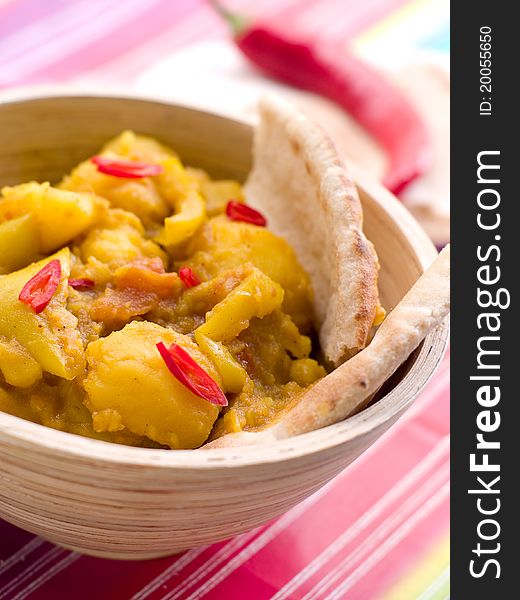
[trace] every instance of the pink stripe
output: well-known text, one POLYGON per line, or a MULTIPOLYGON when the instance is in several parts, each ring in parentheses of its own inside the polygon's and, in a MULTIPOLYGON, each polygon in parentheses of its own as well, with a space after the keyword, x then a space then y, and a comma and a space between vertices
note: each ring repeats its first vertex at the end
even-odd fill
MULTIPOLYGON (((165 600, 175 600, 186 593, 186 591, 198 584, 204 582, 214 569, 228 558, 230 559, 217 573, 226 568, 229 564, 237 561, 241 562, 241 556, 245 554, 249 555, 254 553, 272 541, 282 532, 287 529, 324 496, 331 489, 331 484, 327 484, 312 496, 308 498, 267 527, 254 539, 248 542, 242 550, 232 558, 226 554, 226 557, 220 557, 213 563, 210 561, 188 577, 180 585, 175 587, 171 592, 162 597, 165 600)), ((248 534, 243 534, 247 538, 248 534)), ((233 541, 227 545, 233 544, 233 541)))
POLYGON ((338 537, 321 553, 312 561, 305 566, 299 573, 283 586, 272 600, 288 600, 295 590, 300 587, 320 570, 328 562, 344 548, 366 532, 368 528, 390 513, 393 507, 402 503, 425 478, 429 478, 432 471, 434 471, 441 460, 445 465, 448 452, 448 439, 446 438, 436 445, 432 451, 379 499, 363 513, 359 519, 353 523, 349 523, 342 534, 338 537))
POLYGON ((403 4, 408 0, 367 0, 363 1, 327 0, 327 2, 306 2, 304 6, 300 5, 281 12, 278 16, 280 23, 290 23, 292 28, 305 32, 311 35, 326 35, 327 39, 331 41, 331 32, 336 32, 334 39, 340 38, 346 40, 365 28, 381 19, 397 7, 403 4))
MULTIPOLYGON (((71 16, 57 12, 51 15, 48 27, 32 25, 28 27, 25 38, 29 38, 29 45, 34 33, 29 29, 36 27, 35 31, 44 37, 47 42, 63 48, 62 52, 54 51, 57 58, 45 67, 36 67, 42 51, 41 45, 30 45, 28 49, 33 51, 34 61, 31 60, 31 54, 25 51, 25 59, 14 63, 10 61, 0 73, 0 85, 40 81, 65 79, 87 69, 91 69, 127 52, 148 39, 152 39, 166 29, 172 23, 177 23, 201 4, 199 0, 187 0, 181 3, 164 0, 157 5, 151 0, 141 10, 143 14, 130 23, 116 22, 102 38, 91 33, 85 34, 85 25, 92 21, 91 13, 96 16, 93 22, 99 22, 99 29, 106 26, 108 1, 98 5, 88 2, 81 4, 76 0, 74 4, 70 5, 71 16), (70 52, 70 41, 60 38, 68 32, 73 34, 74 46, 82 41, 82 47, 76 51, 70 52), (90 12, 81 14, 78 9, 86 5, 90 12), (81 26, 77 24, 79 18, 81 26)), ((221 27, 222 23, 213 15, 207 6, 203 5, 202 14, 206 15, 221 27)), ((12 52, 21 52, 20 44, 11 43, 12 52)), ((24 36, 25 30, 12 34, 16 37, 24 36)), ((117 4, 124 9, 128 2, 117 4)))
MULTIPOLYGON (((430 448, 428 440, 421 442, 407 429, 398 437, 391 436, 385 444, 379 445, 377 452, 365 454, 355 465, 363 462, 363 469, 349 469, 342 485, 336 485, 324 499, 306 515, 305 528, 292 527, 282 534, 275 545, 271 545, 247 562, 247 568, 233 574, 228 581, 221 582, 218 589, 225 597, 238 583, 241 574, 258 570, 266 576, 265 562, 283 565, 283 574, 287 577, 295 567, 291 562, 285 547, 298 548, 298 562, 306 564, 312 560, 320 551, 331 543, 330 535, 336 535, 338 528, 346 529, 357 519, 387 490, 392 488, 394 484, 412 468, 430 448), (308 531, 313 531, 313 544, 310 549, 307 542, 308 531), (349 490, 360 490, 353 495, 349 490)), ((276 574, 269 571, 269 578, 275 589, 280 589, 282 582, 275 580, 276 574)))
POLYGON ((23 561, 34 551, 39 547, 45 543, 43 539, 37 537, 33 537, 18 550, 6 559, 0 561, 0 575, 6 572, 10 569, 14 567, 18 563, 23 561))
MULTIPOLYGON (((99 16, 100 9, 99 0, 90 1, 86 0, 76 0, 72 3, 58 7, 53 11, 34 19, 19 28, 13 28, 2 42, 5 48, 0 57, 0 66, 9 67, 13 60, 19 59, 24 56, 30 60, 31 56, 36 57, 36 52, 50 42, 60 41, 60 36, 68 31, 77 29, 87 21, 99 16)), ((115 4, 115 0, 107 0, 105 9, 109 9, 111 5, 115 4)))
POLYGON ((305 596, 305 600, 316 600, 325 593, 335 589, 337 582, 355 572, 381 544, 398 528, 422 508, 429 498, 448 482, 449 473, 448 464, 446 461, 441 469, 435 472, 416 490, 404 499, 402 503, 389 512, 383 520, 374 527, 367 531, 363 539, 331 560, 327 566, 313 578, 314 585, 305 596))
MULTIPOLYGON (((205 562, 199 566, 197 570, 186 576, 183 580, 179 590, 180 591, 190 587, 191 582, 195 580, 200 572, 205 572, 217 567, 224 562, 246 544, 259 534, 259 529, 254 530, 237 536, 225 544, 216 552, 209 556, 205 562)), ((142 590, 133 596, 131 600, 143 600, 160 588, 163 590, 171 587, 170 580, 180 572, 176 570, 167 569, 142 590)), ((172 588, 169 593, 176 592, 176 588, 172 588)), ((182 557, 189 556, 189 552, 182 557)), ((208 550, 207 546, 204 550, 208 550)))
POLYGON ((15 576, 5 585, 0 589, 0 599, 10 599, 15 590, 21 585, 31 581, 33 575, 46 567, 56 559, 62 556, 65 550, 57 547, 52 547, 48 551, 38 557, 35 561, 30 564, 21 572, 15 576))
MULTIPOLYGON (((79 73, 94 69, 133 51, 136 47, 161 34, 174 22, 177 28, 193 10, 198 1, 190 0, 183 2, 172 2, 168 0, 162 0, 155 7, 140 15, 129 23, 114 27, 108 34, 97 40, 85 40, 83 47, 72 53, 67 53, 63 58, 40 70, 30 77, 35 77, 39 80, 64 80, 76 77, 79 73)), ((112 80, 121 78, 119 73, 112 71, 112 80)), ((172 37, 171 46, 175 48, 175 41, 172 37)), ((156 55, 153 60, 158 60, 156 55)))
MULTIPOLYGON (((36 74, 42 78, 51 71, 53 66, 64 62, 70 65, 75 69, 80 69, 91 60, 99 60, 99 55, 96 50, 99 40, 114 40, 113 32, 117 30, 125 32, 127 39, 130 31, 144 31, 139 25, 147 15, 155 15, 155 8, 160 6, 167 14, 176 14, 167 10, 167 0, 151 0, 145 5, 134 0, 128 0, 124 3, 118 2, 111 3, 103 9, 95 13, 95 17, 82 22, 80 26, 73 27, 63 32, 59 37, 50 39, 45 43, 38 46, 37 52, 23 54, 19 58, 10 61, 0 70, 1 80, 4 84, 22 81, 33 81, 36 74)), ((180 6, 187 6, 183 2, 180 6)), ((108 47, 103 48, 108 51, 108 47)))
MULTIPOLYGON (((181 22, 177 22, 171 27, 136 49, 135 48, 112 61, 106 62, 93 71, 85 73, 81 80, 86 81, 92 80, 94 82, 100 80, 124 82, 130 82, 147 69, 155 62, 171 54, 176 50, 201 39, 230 38, 229 28, 222 20, 206 7, 204 6, 188 16, 181 22)), ((293 4, 302 0, 263 0, 256 12, 263 14, 274 14, 281 7, 293 4)), ((251 0, 238 0, 233 4, 238 11, 245 14, 250 12, 251 0)))
POLYGON ((197 557, 201 555, 207 548, 196 548, 184 553, 181 557, 152 580, 138 592, 132 596, 131 600, 143 600, 160 587, 165 585, 168 580, 173 576, 179 573, 189 564, 195 561, 197 557))
POLYGON ((408 538, 411 534, 418 535, 418 526, 427 523, 431 518, 438 527, 439 519, 434 518, 438 510, 440 515, 444 515, 448 508, 449 492, 449 484, 447 481, 444 486, 426 500, 422 506, 393 532, 389 537, 385 538, 370 556, 354 571, 348 574, 344 579, 337 582, 338 586, 331 587, 331 594, 327 596, 325 600, 338 600, 351 594, 352 588, 368 574, 372 575, 373 566, 378 564, 389 555, 389 553, 395 551, 401 540, 408 538))
MULTIPOLYGON (((32 46, 36 61, 31 61, 31 55, 26 55, 25 60, 6 63, 0 78, 0 85, 67 79, 87 70, 93 69, 131 52, 135 47, 168 30, 170 24, 181 20, 198 6, 199 0, 188 0, 182 3, 174 3, 164 0, 156 8, 143 6, 143 14, 130 23, 109 28, 110 34, 100 36, 84 36, 84 23, 74 28, 75 45, 83 37, 81 48, 72 52, 66 40, 59 39, 69 30, 69 20, 76 20, 82 16, 77 11, 80 6, 84 7, 84 19, 89 19, 88 15, 94 8, 98 18, 100 29, 106 26, 107 2, 101 8, 92 2, 69 5, 72 10, 70 19, 59 13, 51 14, 52 26, 42 27, 37 30, 48 42, 62 44, 63 52, 53 52, 59 58, 53 59, 47 66, 37 67, 42 50, 41 46, 32 46)), ((319 19, 312 18, 312 23, 330 32, 331 25, 340 30, 343 36, 348 36, 368 23, 367 14, 373 20, 376 15, 380 16, 402 0, 371 0, 361 4, 350 1, 348 7, 337 1, 327 5, 299 0, 286 0, 273 5, 269 2, 263 2, 254 12, 261 18, 267 16, 281 23, 290 20, 292 26, 305 26, 305 14, 313 17, 314 13, 321 15, 319 19)), ((199 33, 224 35, 224 27, 207 9, 201 13, 201 19, 208 19, 208 25, 199 29, 199 33)), ((244 13, 252 13, 251 0, 240 0, 233 4, 244 13)), ((172 36, 171 43, 166 43, 164 52, 169 52, 180 45, 172 36)), ((19 53, 22 47, 16 44, 10 44, 11 52, 19 53)), ((112 79, 121 79, 117 73, 112 73, 112 79)), ((14 35, 24 35, 23 30, 14 35)))
POLYGON ((9 600, 24 600, 29 595, 36 590, 53 577, 65 569, 71 564, 79 559, 80 555, 73 553, 68 553, 63 559, 50 568, 24 588, 9 600))
MULTIPOLYGON (((415 439, 414 427, 406 427, 398 437, 392 436, 374 452, 367 453, 357 464, 362 463, 364 467, 356 473, 356 469, 350 469, 346 472, 344 482, 336 484, 331 490, 327 501, 323 500, 306 517, 303 527, 293 527, 288 530, 277 541, 247 563, 247 570, 241 569, 239 574, 250 573, 252 569, 260 570, 269 582, 268 574, 272 567, 266 570, 266 562, 283 565, 283 573, 278 573, 278 576, 290 577, 291 561, 286 559, 286 553, 283 549, 284 540, 289 539, 291 547, 297 547, 300 553, 297 563, 292 565, 292 569, 298 569, 312 559, 312 555, 306 557, 305 540, 309 531, 318 531, 318 539, 313 542, 313 556, 319 552, 320 539, 319 530, 327 526, 327 517, 323 523, 323 517, 339 512, 340 519, 335 526, 345 519, 341 516, 347 510, 349 516, 355 518, 364 512, 377 498, 380 494, 367 488, 364 482, 373 482, 374 473, 392 472, 393 477, 379 486, 388 488, 392 481, 399 477, 399 473, 405 473, 420 460, 421 446, 414 448, 415 439), (348 490, 359 490, 353 498, 348 490), (283 554, 277 560, 276 555, 280 550, 283 554), (391 462, 397 454, 397 459, 394 466, 391 462), (299 536, 303 537, 301 541, 297 541, 299 536)), ((96 589, 85 574, 97 565, 105 565, 104 561, 85 558, 81 561, 82 567, 72 566, 74 573, 69 576, 82 582, 80 598, 90 598, 96 589), (87 566, 92 562, 92 567, 87 566)), ((168 564, 168 560, 154 563, 143 563, 132 565, 132 574, 137 580, 151 570, 152 565, 168 564)), ((124 563, 108 563, 112 567, 107 571, 113 573, 119 569, 118 564, 123 567, 124 563)), ((53 580, 52 587, 55 591, 60 589, 60 575, 53 580)), ((231 589, 224 584, 236 582, 234 575, 228 582, 223 582, 218 589, 231 589)), ((419 422, 438 410, 430 410, 414 423, 419 422)), ((50 587, 48 582, 42 589, 42 594, 50 587)), ((329 541, 324 535, 323 546, 328 545, 329 541)), ((174 578, 178 583, 188 575, 183 575, 182 579, 174 578)), ((281 583, 277 583, 273 589, 281 588, 281 583)), ((131 585, 131 580, 126 583, 131 585)))
MULTIPOLYGON (((199 587, 197 591, 190 595, 189 600, 197 600, 203 597, 209 592, 217 586, 221 594, 225 596, 227 592, 220 584, 228 577, 230 571, 233 567, 233 560, 226 567, 199 587)), ((424 482, 410 491, 411 499, 417 504, 421 497, 428 494, 427 488, 434 488, 441 479, 446 479, 447 474, 446 461, 444 461, 444 466, 429 479, 424 482)), ((370 535, 374 536, 377 530, 374 531, 374 526, 359 527, 360 521, 354 523, 355 533, 351 534, 349 525, 346 529, 343 537, 347 536, 346 540, 351 545, 361 533, 365 536, 369 536, 365 543, 371 542, 370 535), (347 540, 350 534, 351 539, 347 540)), ((395 505, 392 511, 389 506, 385 508, 385 513, 388 521, 402 518, 399 514, 393 515, 394 511, 398 511, 402 510, 399 505, 396 509, 395 505)), ((334 557, 337 550, 341 549, 343 542, 333 538, 331 541, 333 550, 332 557, 334 557)), ((234 587, 240 587, 240 577, 243 572, 237 571, 236 577, 233 583, 234 587)), ((362 537, 354 546, 351 552, 355 554, 357 546, 362 543, 363 539, 362 537)), ((330 558, 322 565, 320 565, 321 569, 325 567, 331 559, 330 558)), ((317 575, 313 576, 309 582, 316 581, 317 575)), ((248 565, 248 569, 251 569, 251 565, 248 565)), ((301 582, 297 587, 301 587, 301 582)), ((292 593, 290 597, 295 597, 292 593)))
MULTIPOLYGON (((222 550, 226 550, 226 559, 228 553, 225 545, 224 548, 220 550, 209 560, 207 564, 200 568, 196 572, 189 575, 183 575, 180 586, 177 586, 172 589, 172 593, 168 594, 168 598, 175 598, 177 595, 177 589, 179 591, 186 589, 188 584, 192 581, 200 581, 199 573, 208 573, 208 566, 210 562, 215 562, 212 560, 222 553, 222 550), (195 578, 192 576, 195 575, 195 578)), ((355 466, 350 471, 360 466, 363 462, 363 457, 356 462, 355 466)), ((242 537, 250 537, 247 533, 242 536, 237 536, 239 537, 234 539, 239 543, 238 548, 242 537)), ((134 596, 135 599, 147 597, 140 592, 134 596)), ((157 579, 159 584, 165 583, 166 579, 161 576, 157 579)), ((147 591, 151 589, 156 589, 156 585, 151 587, 147 586, 147 591)), ((220 559, 215 564, 215 568, 221 562, 220 559)), ((345 472, 345 476, 347 476, 347 472, 345 472)), ((315 497, 311 499, 315 501, 315 497)), ((266 533, 267 529, 263 532, 266 533)), ((245 551, 247 551, 246 547, 245 551)))
POLYGON ((13 31, 19 30, 23 27, 56 11, 59 5, 63 4, 63 0, 47 0, 44 2, 36 2, 33 0, 8 0, 5 3, 0 1, 0 55, 4 50, 3 45, 7 36, 13 31))
MULTIPOLYGON (((188 568, 188 572, 183 572, 182 577, 178 575, 171 577, 171 581, 168 582, 168 588, 174 590, 178 589, 179 591, 182 589, 186 589, 186 584, 193 580, 188 568), (177 580, 177 586, 175 583, 177 580), (179 586, 180 583, 180 588, 179 586), (172 587, 173 584, 173 589, 172 587)), ((193 575, 196 571, 201 574, 201 568, 194 570, 190 569, 193 575)), ((159 578, 159 583, 165 585, 165 581, 163 578, 159 578)), ((365 462, 361 458, 355 466, 360 466, 360 463, 365 462)), ((352 470, 352 469, 345 474, 347 478, 352 470)), ((138 593, 136 597, 147 597, 142 595, 138 593)), ((213 552, 221 552, 215 549, 213 552)), ((171 597, 175 597, 175 594, 172 594, 171 597)), ((368 457, 368 453, 363 456, 368 457)), ((157 586, 153 586, 152 591, 157 586)), ((289 527, 288 532, 292 531, 289 527)), ((197 579, 197 583, 200 581, 197 579)), ((211 573, 209 571, 208 575, 211 573)), ((330 492, 333 493, 333 490, 330 492)), ((203 568, 206 570, 206 567, 203 568)), ((204 579, 201 580, 204 581, 204 579)), ((213 559, 208 559, 211 560, 213 559)))
POLYGON ((348 41, 349 38, 369 27, 385 17, 391 12, 409 0, 372 0, 367 2, 358 2, 355 6, 358 10, 353 19, 356 27, 349 27, 349 15, 348 11, 344 11, 343 16, 343 20, 336 20, 329 22, 328 27, 329 34, 331 38, 337 41, 348 41))
POLYGON ((371 569, 369 573, 354 584, 347 594, 347 597, 376 598, 404 577, 422 561, 441 539, 449 534, 449 518, 450 512, 449 501, 447 497, 435 510, 400 542, 393 547, 384 558, 371 569))

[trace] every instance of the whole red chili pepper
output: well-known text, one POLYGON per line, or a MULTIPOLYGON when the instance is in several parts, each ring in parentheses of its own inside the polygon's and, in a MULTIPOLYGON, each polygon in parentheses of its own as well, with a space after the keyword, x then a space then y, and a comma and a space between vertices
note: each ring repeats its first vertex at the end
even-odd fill
POLYGON ((228 11, 218 2, 210 0, 211 5, 232 25, 236 45, 248 59, 268 75, 291 85, 320 94, 333 101, 351 114, 379 143, 386 152, 388 159, 387 170, 383 182, 390 190, 397 194, 429 168, 432 159, 429 135, 424 122, 404 96, 378 72, 351 54, 347 53, 343 47, 320 40, 310 40, 299 38, 288 29, 259 24, 248 26, 243 18, 228 11))
POLYGON ((19 300, 31 308, 37 314, 41 313, 49 304, 59 285, 61 277, 61 263, 57 258, 48 263, 25 284, 19 295, 19 300))

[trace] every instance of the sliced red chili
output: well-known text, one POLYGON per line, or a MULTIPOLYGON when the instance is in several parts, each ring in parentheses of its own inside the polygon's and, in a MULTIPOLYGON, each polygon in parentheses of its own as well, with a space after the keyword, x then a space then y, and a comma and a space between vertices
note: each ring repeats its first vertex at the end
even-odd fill
POLYGON ((77 279, 69 279, 68 282, 69 286, 79 291, 84 291, 95 287, 95 283, 92 279, 84 278, 77 279))
POLYGON ((61 262, 56 259, 51 261, 27 282, 22 289, 19 295, 19 300, 30 307, 36 314, 41 313, 48 305, 56 291, 59 285, 61 277, 61 262))
POLYGON ((226 214, 231 220, 244 222, 264 227, 267 225, 267 220, 260 212, 246 205, 234 200, 229 200, 226 206, 226 214))
POLYGON ((166 365, 170 371, 177 379, 181 383, 195 395, 217 406, 228 406, 228 401, 225 395, 219 386, 195 360, 181 346, 174 344, 168 349, 163 342, 158 342, 157 348, 166 365))
POLYGON ((134 179, 155 176, 163 172, 163 166, 158 164, 151 164, 133 161, 109 158, 97 155, 91 158, 91 162, 95 164, 99 172, 116 177, 134 179))
POLYGON ((187 288, 190 288, 198 285, 202 282, 199 278, 190 267, 182 267, 178 273, 181 280, 187 288))

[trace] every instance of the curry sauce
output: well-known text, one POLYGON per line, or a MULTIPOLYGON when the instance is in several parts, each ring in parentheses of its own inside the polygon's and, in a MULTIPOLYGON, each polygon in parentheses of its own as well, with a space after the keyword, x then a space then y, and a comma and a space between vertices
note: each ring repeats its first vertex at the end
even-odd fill
POLYGON ((184 166, 176 154, 153 139, 127 131, 108 143, 96 157, 80 164, 58 184, 30 182, 2 189, 0 208, 0 410, 54 428, 107 441, 146 447, 193 448, 228 432, 258 429, 268 424, 306 387, 325 375, 325 370, 312 356, 313 301, 310 280, 289 244, 270 231, 264 217, 248 206, 239 182, 212 180, 205 172, 184 166))

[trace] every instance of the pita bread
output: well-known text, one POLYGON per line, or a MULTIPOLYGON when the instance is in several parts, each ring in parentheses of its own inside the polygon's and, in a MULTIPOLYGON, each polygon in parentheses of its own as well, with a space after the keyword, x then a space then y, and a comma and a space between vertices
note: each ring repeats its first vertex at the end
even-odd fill
POLYGON ((260 102, 260 124, 256 129, 253 153, 254 165, 245 187, 247 201, 267 216, 270 229, 286 239, 294 249, 300 261, 310 276, 314 292, 315 324, 320 334, 320 344, 325 357, 332 365, 337 366, 364 348, 373 323, 378 302, 377 277, 379 266, 375 250, 362 232, 362 210, 355 185, 328 137, 317 125, 284 101, 274 97, 267 97, 260 102))
POLYGON ((226 435, 203 447, 210 448, 252 445, 289 437, 311 431, 339 422, 363 408, 368 400, 408 357, 430 331, 439 326, 449 313, 450 303, 450 249, 448 245, 388 316, 376 333, 370 344, 362 351, 328 375, 300 396, 294 406, 269 428, 258 432, 244 432, 226 435))

